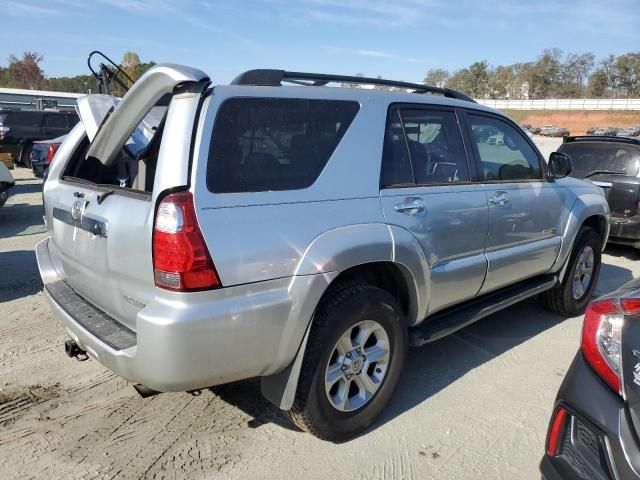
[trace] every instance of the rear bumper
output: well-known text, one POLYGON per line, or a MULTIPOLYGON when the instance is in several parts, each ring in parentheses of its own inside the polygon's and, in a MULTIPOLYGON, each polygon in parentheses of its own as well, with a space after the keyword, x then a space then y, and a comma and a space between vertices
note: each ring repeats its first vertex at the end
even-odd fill
POLYGON ((584 469, 590 470, 586 478, 633 479, 640 479, 640 448, 624 402, 596 375, 583 358, 582 354, 578 353, 567 374, 556 399, 556 407, 561 406, 569 411, 569 425, 574 421, 580 422, 582 431, 591 431, 590 437, 598 442, 586 442, 578 440, 574 430, 567 430, 563 436, 560 455, 553 457, 545 454, 540 466, 543 479, 554 480, 578 480, 585 478, 584 469), (587 447, 598 444, 595 448, 587 447), (583 474, 578 473, 582 468, 583 474))
POLYGON ((325 274, 281 279, 211 291, 178 294, 159 290, 155 299, 138 312, 133 342, 117 345, 99 329, 114 329, 103 322, 118 322, 105 315, 96 326, 87 324, 82 315, 95 307, 82 299, 85 305, 70 305, 69 297, 81 298, 74 294, 61 297, 52 290, 61 283, 68 288, 57 274, 49 251, 47 238, 36 244, 36 255, 47 298, 69 336, 94 359, 128 381, 142 384, 157 391, 181 391, 197 389, 258 376, 271 375, 284 369, 292 360, 300 344, 316 303, 330 280, 325 274))
POLYGON ((637 248, 640 247, 640 216, 636 216, 627 218, 612 217, 610 219, 610 242, 615 243, 626 244, 637 248))

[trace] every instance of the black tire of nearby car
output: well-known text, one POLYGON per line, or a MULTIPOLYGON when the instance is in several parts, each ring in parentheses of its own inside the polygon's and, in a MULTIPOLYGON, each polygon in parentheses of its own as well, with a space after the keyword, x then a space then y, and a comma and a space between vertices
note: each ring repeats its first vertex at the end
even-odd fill
POLYGON ((30 156, 33 149, 33 144, 29 143, 23 146, 21 150, 20 158, 20 162, 23 166, 28 168, 32 168, 31 160, 30 156))
POLYGON ((5 204, 8 199, 9 194, 8 193, 8 189, 6 185, 0 184, 0 208, 5 204))
POLYGON ((589 227, 582 227, 579 231, 573 246, 563 281, 558 285, 552 289, 545 292, 540 295, 540 299, 541 303, 545 309, 555 312, 567 317, 580 315, 584 312, 591 298, 594 288, 597 283, 601 265, 601 260, 602 240, 600 235, 593 229, 589 227), (573 274, 579 259, 580 254, 586 246, 590 246, 593 250, 594 254, 594 260, 593 271, 590 284, 584 295, 578 300, 574 299, 572 290, 573 274))
POLYGON ((384 290, 364 283, 347 282, 331 288, 325 295, 316 311, 308 340, 294 401, 293 408, 285 413, 296 426, 322 439, 337 442, 345 441, 359 434, 372 424, 384 409, 390 400, 399 380, 405 360, 408 346, 408 334, 406 322, 401 310, 394 297, 384 290), (374 320, 383 326, 389 338, 391 354, 388 371, 377 392, 363 407, 351 412, 342 412, 337 410, 330 404, 325 390, 324 379, 325 372, 333 347, 342 333, 350 327, 365 319, 374 320))

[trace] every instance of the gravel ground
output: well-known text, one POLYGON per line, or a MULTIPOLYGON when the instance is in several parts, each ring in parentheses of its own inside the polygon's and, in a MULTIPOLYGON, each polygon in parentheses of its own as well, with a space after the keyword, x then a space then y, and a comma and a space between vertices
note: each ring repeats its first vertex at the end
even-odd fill
MULTIPOLYGON (((142 400, 129 385, 94 361, 76 362, 63 355, 65 335, 51 313, 42 294, 33 248, 44 235, 41 225, 40 183, 24 169, 14 170, 18 183, 7 205, 0 210, 0 479, 174 478, 273 479, 289 478, 330 479, 539 479, 538 464, 543 451, 546 429, 555 393, 578 347, 581 318, 565 318, 543 311, 533 299, 485 319, 435 344, 410 351, 407 367, 393 401, 381 420, 365 435, 340 445, 323 442, 292 428, 277 409, 261 399, 257 382, 251 381, 216 388, 195 396, 186 393, 164 394, 142 400)), ((608 247, 597 293, 610 291, 640 273, 640 254, 632 249, 608 247)))

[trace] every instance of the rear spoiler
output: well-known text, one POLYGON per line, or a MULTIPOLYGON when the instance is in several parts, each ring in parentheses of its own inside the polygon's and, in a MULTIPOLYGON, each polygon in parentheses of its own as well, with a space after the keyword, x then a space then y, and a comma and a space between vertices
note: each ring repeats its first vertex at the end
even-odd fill
POLYGON ((640 146, 640 140, 628 137, 608 136, 585 135, 583 136, 571 136, 563 138, 563 143, 568 143, 584 141, 600 141, 605 142, 624 143, 629 144, 636 145, 640 146))

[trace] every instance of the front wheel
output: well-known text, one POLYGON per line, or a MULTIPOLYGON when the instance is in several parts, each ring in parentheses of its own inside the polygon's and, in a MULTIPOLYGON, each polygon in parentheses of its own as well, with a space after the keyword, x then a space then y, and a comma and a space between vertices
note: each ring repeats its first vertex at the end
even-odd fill
POLYGON ((373 423, 387 405, 398 382, 404 363, 408 344, 406 323, 394 297, 384 290, 366 284, 346 283, 331 289, 322 300, 314 318, 303 362, 293 407, 287 414, 296 425, 320 438, 333 441, 344 441, 360 433, 373 423))
POLYGON ((602 241, 600 235, 590 227, 582 227, 577 235, 562 283, 540 295, 542 305, 547 309, 566 316, 575 316, 583 313, 589 302, 598 279, 601 265, 601 259, 602 241))

